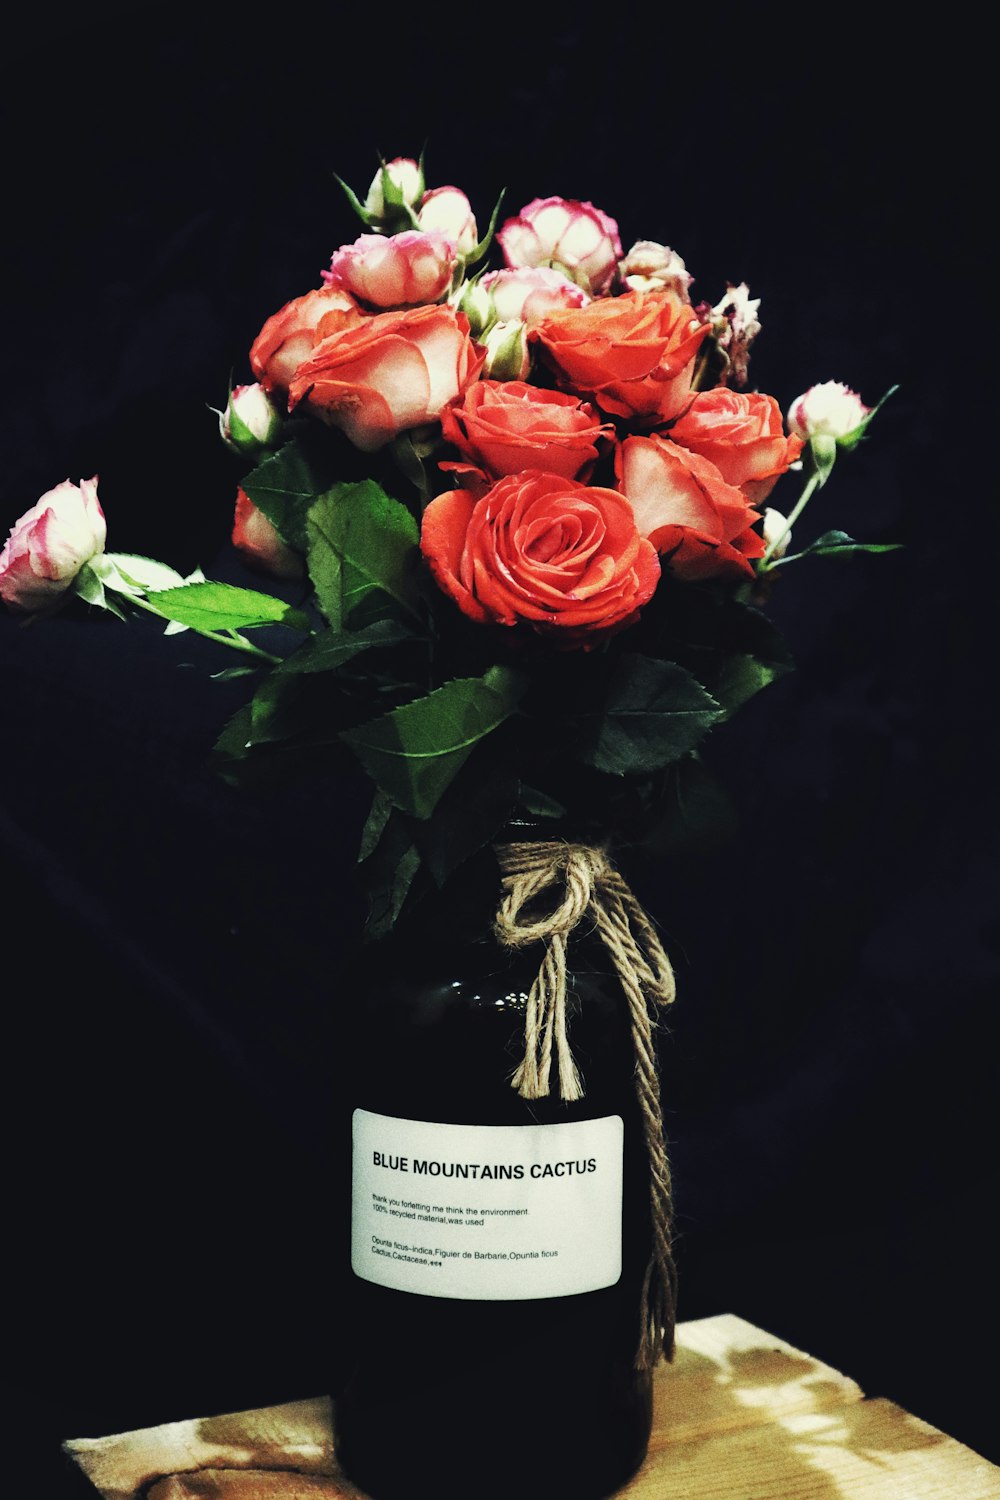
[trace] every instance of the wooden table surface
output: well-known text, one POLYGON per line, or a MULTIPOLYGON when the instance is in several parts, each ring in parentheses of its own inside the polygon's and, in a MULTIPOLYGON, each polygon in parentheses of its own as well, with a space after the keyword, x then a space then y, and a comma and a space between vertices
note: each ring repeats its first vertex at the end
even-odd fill
MULTIPOLYGON (((618 1494, 625 1500, 1000 1500, 1000 1468, 885 1399, 866 1399, 853 1380, 734 1315, 722 1315, 680 1325, 675 1363, 656 1372, 653 1432, 648 1457, 639 1474, 618 1494)), ((66 1442, 65 1449, 108 1500, 222 1500, 363 1500, 362 1493, 338 1474, 329 1398, 323 1398, 226 1416, 195 1419, 134 1433, 66 1442)))

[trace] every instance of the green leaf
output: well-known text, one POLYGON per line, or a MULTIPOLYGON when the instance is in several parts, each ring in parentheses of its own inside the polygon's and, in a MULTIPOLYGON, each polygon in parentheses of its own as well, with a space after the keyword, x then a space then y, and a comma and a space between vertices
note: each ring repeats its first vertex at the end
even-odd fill
POLYGON ((321 445, 313 436, 293 438, 275 454, 268 457, 241 481, 241 487, 251 500, 275 526, 282 539, 299 553, 305 555, 308 542, 306 519, 310 506, 338 479, 329 445, 321 445))
POLYGON ((506 720, 515 709, 525 686, 524 679, 509 669, 494 666, 481 678, 458 679, 371 722, 343 732, 341 738, 348 744, 377 785, 402 810, 422 819, 428 817, 477 744, 506 720))
POLYGON ((486 845, 509 819, 517 802, 519 784, 511 769, 495 764, 484 766, 481 757, 474 754, 449 787, 434 810, 434 816, 419 824, 415 836, 425 865, 439 889, 457 868, 486 845))
POLYGON ((412 632, 400 622, 389 620, 378 620, 358 631, 341 631, 330 629, 310 639, 283 661, 278 670, 283 673, 311 673, 333 671, 364 651, 397 645, 413 639, 412 632))
POLYGON ((252 716, 250 703, 240 707, 227 722, 215 741, 214 756, 224 764, 242 761, 250 751, 252 716))
POLYGON ((393 806, 389 798, 376 788, 371 806, 362 832, 357 859, 358 863, 362 863, 374 853, 392 813, 393 806))
POLYGON ((146 599, 162 617, 200 631, 229 631, 269 624, 283 624, 299 630, 309 630, 310 625, 307 617, 275 596, 222 583, 206 582, 151 592, 146 599))
MULTIPOLYGON (((369 940, 379 940, 391 931, 400 913, 420 868, 421 860, 404 817, 395 808, 388 806, 388 814, 380 829, 374 846, 359 867, 362 883, 368 898, 369 907, 364 936, 369 940)), ((375 803, 369 819, 375 814, 375 803)))
POLYGON ((132 554, 109 553, 93 559, 94 569, 107 588, 127 594, 145 594, 150 591, 160 591, 183 586, 187 582, 179 572, 157 560, 132 554))
POLYGON ((307 523, 309 569, 321 606, 333 626, 343 625, 374 590, 387 596, 419 619, 419 584, 416 566, 419 536, 417 523, 405 506, 388 496, 374 480, 332 486, 310 506, 307 523))
POLYGON ((581 760, 599 770, 620 776, 654 770, 670 763, 695 747, 707 731, 724 716, 722 708, 691 674, 676 664, 635 655, 623 656, 601 711, 578 718, 582 738, 578 750, 581 760))
POLYGON ((800 552, 781 558, 775 566, 783 566, 811 555, 841 556, 859 552, 874 553, 883 553, 901 549, 902 544, 894 543, 890 544, 858 543, 846 533, 836 529, 825 533, 800 552))

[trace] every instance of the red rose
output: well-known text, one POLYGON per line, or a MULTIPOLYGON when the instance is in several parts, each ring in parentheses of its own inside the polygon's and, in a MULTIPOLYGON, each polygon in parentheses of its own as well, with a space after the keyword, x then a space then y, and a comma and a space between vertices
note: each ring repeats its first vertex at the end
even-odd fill
POLYGON ((764 541, 752 527, 761 519, 740 490, 727 483, 711 462, 659 436, 625 438, 616 456, 616 468, 621 489, 631 502, 638 529, 667 560, 672 574, 691 581, 712 577, 754 575, 750 560, 764 555, 764 541))
POLYGON ((298 368, 290 389, 290 406, 304 400, 326 421, 342 428, 350 440, 363 451, 374 451, 405 430, 433 421, 478 375, 485 355, 470 339, 468 319, 447 305, 432 305, 370 316, 358 325, 331 334, 317 345, 311 357, 298 368))
POLYGON ((738 393, 722 387, 698 394, 668 432, 670 439, 709 460, 728 483, 738 487, 752 504, 761 505, 778 479, 800 455, 803 445, 799 438, 786 436, 781 411, 773 397, 758 393, 738 393))
POLYGON ((324 287, 312 291, 286 304, 264 324, 250 350, 250 364, 258 380, 266 391, 287 391, 300 363, 309 357, 317 340, 317 329, 321 320, 332 311, 337 311, 351 322, 360 322, 363 316, 352 298, 340 287, 324 287))
POLYGON ((564 632, 564 640, 576 640, 631 623, 655 590, 661 572, 654 548, 639 536, 630 504, 618 491, 588 486, 550 474, 528 471, 502 478, 482 499, 461 488, 442 494, 429 504, 422 519, 421 548, 439 585, 473 621, 511 626, 524 619, 542 631, 564 632))
MULTIPOLYGON (((462 400, 442 412, 442 434, 473 464, 496 479, 529 468, 560 475, 567 479, 587 477, 598 456, 601 440, 613 432, 592 407, 572 395, 546 390, 517 380, 503 382, 480 380, 467 389, 462 400)), ((464 469, 465 465, 448 465, 441 467, 464 469)))
POLYGON ((636 292, 595 300, 583 307, 550 312, 534 333, 560 385, 592 397, 603 410, 623 417, 652 416, 663 421, 677 414, 688 399, 695 355, 708 330, 673 291, 666 289, 643 294, 636 292))

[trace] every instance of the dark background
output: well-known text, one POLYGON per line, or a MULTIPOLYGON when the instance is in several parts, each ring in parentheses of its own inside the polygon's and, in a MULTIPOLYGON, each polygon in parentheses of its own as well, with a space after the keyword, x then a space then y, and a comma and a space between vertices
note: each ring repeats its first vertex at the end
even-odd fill
MULTIPOLYGON (((783 406, 816 380, 844 379, 870 403, 899 383, 865 447, 843 462, 798 531, 804 540, 833 525, 904 551, 789 570, 768 607, 789 638, 798 666, 708 743, 737 820, 727 841, 677 854, 643 890, 678 964, 680 991, 664 1053, 664 1091, 677 1185, 682 1318, 736 1311, 999 1460, 990 1391, 973 1362, 993 1349, 996 1068, 996 680, 985 671, 995 589, 986 358, 996 316, 974 226, 981 172, 978 70, 958 11, 934 35, 858 26, 780 6, 715 8, 709 21, 450 13, 401 21, 339 12, 208 13, 181 6, 157 23, 105 6, 84 25, 23 17, 7 90, 2 525, 61 480, 99 474, 111 550, 149 552, 181 568, 239 577, 227 542, 236 472, 211 417, 266 315, 315 284, 332 250, 358 232, 332 173, 365 192, 376 154, 427 154, 429 183, 464 186, 484 224, 501 186, 508 211, 546 194, 588 198, 619 219, 624 244, 651 237, 678 248, 707 300, 743 278, 764 301, 751 377, 783 406)), ((240 686, 210 681, 219 651, 78 610, 25 629, 2 619, 4 994, 7 1023, 10 1312, 27 1326, 14 1358, 37 1494, 77 1493, 58 1441, 319 1393, 337 1368, 339 1236, 328 1104, 340 1092, 336 1013, 356 1000, 351 843, 361 811, 353 782, 315 797, 242 795, 213 778, 204 757, 240 686)))

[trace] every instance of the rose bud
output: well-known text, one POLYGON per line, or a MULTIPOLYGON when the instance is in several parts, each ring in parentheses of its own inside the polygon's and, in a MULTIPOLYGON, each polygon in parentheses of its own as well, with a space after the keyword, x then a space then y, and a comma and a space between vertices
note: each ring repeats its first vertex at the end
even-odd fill
POLYGON ((392 236, 362 235, 353 244, 341 247, 332 257, 329 275, 330 284, 340 287, 359 300, 379 310, 385 310, 438 302, 450 289, 457 261, 454 242, 440 230, 408 230, 392 236))
POLYGON ((435 230, 444 233, 453 243, 459 256, 466 257, 474 251, 478 243, 478 229, 468 198, 459 188, 446 186, 434 189, 424 194, 418 215, 418 222, 421 230, 435 230))
POLYGON ((496 322, 490 329, 483 340, 486 356, 483 372, 485 376, 498 381, 525 381, 530 370, 531 360, 525 324, 518 321, 496 322))
POLYGON ((624 259, 619 263, 618 272, 623 285, 633 291, 646 292, 659 287, 668 287, 685 301, 690 301, 689 289, 693 279, 680 256, 670 248, 653 241, 641 240, 634 244, 624 259))
POLYGON ((282 413, 259 384, 236 386, 232 391, 225 411, 219 414, 220 433, 224 441, 234 452, 251 455, 276 446, 282 427, 282 413))
POLYGON ((549 313, 560 309, 582 307, 591 300, 585 290, 558 271, 548 267, 519 267, 489 273, 482 278, 481 286, 490 294, 497 319, 504 321, 521 321, 531 328, 541 322, 549 313))
POLYGON ((496 236, 509 267, 551 267, 560 271, 591 295, 599 295, 609 288, 622 254, 617 222, 588 202, 551 197, 534 200, 523 208, 517 217, 508 220, 496 236))
POLYGON ((461 289, 461 293, 456 304, 458 308, 469 319, 470 333, 474 338, 480 339, 487 329, 497 321, 497 315, 493 300, 488 289, 484 285, 485 278, 466 281, 461 289))
POLYGON ((12 609, 27 613, 48 611, 59 604, 86 563, 105 550, 107 524, 97 496, 97 477, 74 486, 68 479, 44 494, 14 525, 0 555, 0 598, 12 609))
POLYGON ((463 488, 446 492, 432 501, 423 514, 420 547, 439 586, 474 622, 513 626, 522 620, 571 644, 596 643, 601 635, 633 623, 657 586, 661 570, 653 546, 639 536, 629 502, 617 491, 583 485, 560 476, 528 470, 502 478, 481 498, 463 488))
POLYGON ((296 580, 304 577, 306 570, 303 558, 283 541, 273 524, 241 488, 238 490, 232 532, 232 543, 248 567, 279 579, 296 580))
POLYGON ((385 220, 410 222, 407 210, 413 209, 423 196, 425 187, 423 171, 419 163, 409 158, 397 158, 382 165, 370 184, 364 207, 371 221, 385 220))
POLYGON ((767 506, 763 513, 763 537, 765 549, 769 550, 771 558, 781 558, 786 554, 791 543, 792 533, 785 515, 776 509, 767 506))
POLYGON ((793 402, 788 413, 789 426, 803 441, 809 441, 818 436, 833 439, 839 442, 850 439, 865 422, 871 411, 857 394, 843 383, 829 381, 813 386, 793 402))

